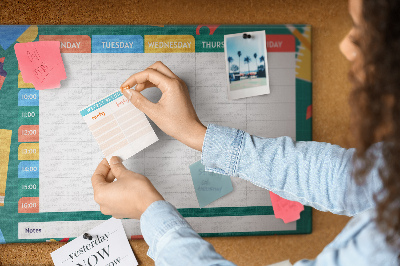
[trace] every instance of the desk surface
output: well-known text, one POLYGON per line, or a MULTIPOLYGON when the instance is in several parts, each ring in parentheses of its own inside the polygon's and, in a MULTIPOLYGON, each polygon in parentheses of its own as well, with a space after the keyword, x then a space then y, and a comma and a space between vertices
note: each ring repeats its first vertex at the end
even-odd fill
MULTIPOLYGON (((148 24, 152 25, 175 24, 276 24, 295 23, 312 25, 313 53, 313 140, 333 143, 349 148, 349 141, 347 141, 349 118, 348 96, 350 91, 350 85, 347 79, 348 64, 338 49, 338 45, 352 25, 347 12, 347 1, 342 0, 334 3, 330 1, 246 1, 152 1, 105 1, 95 6, 88 0, 59 2, 52 0, 40 3, 33 1, 20 1, 20 4, 15 4, 11 1, 5 1, 0 4, 0 24, 148 24)), ((350 218, 313 210, 313 234, 307 235, 259 236, 206 238, 221 255, 239 265, 264 265, 288 259, 293 263, 303 258, 315 258, 322 250, 341 230, 350 218)), ((14 244, 0 245, 0 265, 28 264, 33 265, 52 265, 50 253, 64 244, 58 243, 40 243, 38 244, 14 244)), ((152 260, 146 256, 147 244, 142 240, 129 241, 140 264, 141 265, 153 265, 152 260)))

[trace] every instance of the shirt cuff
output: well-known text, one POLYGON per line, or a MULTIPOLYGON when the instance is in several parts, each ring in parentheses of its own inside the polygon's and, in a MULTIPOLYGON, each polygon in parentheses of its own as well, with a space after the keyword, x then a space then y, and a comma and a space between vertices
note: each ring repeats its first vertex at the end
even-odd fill
POLYGON ((156 201, 151 204, 145 211, 141 216, 140 223, 141 231, 145 241, 149 245, 149 249, 147 255, 154 260, 157 255, 157 246, 161 238, 168 232, 172 230, 177 230, 178 228, 185 227, 191 228, 187 222, 179 213, 175 207, 166 201, 156 201))
POLYGON ((210 124, 209 123, 203 143, 201 161, 204 166, 206 171, 208 171, 231 176, 236 176, 238 166, 241 153, 243 149, 244 139, 245 132, 241 130, 210 124))

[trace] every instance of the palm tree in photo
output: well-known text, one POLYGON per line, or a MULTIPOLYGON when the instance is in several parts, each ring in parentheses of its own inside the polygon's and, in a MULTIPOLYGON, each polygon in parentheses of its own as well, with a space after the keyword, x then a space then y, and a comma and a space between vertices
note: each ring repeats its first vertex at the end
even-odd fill
POLYGON ((265 69, 265 60, 264 56, 261 56, 260 59, 259 57, 260 63, 264 62, 264 71, 265 69))
POLYGON ((244 59, 244 62, 248 64, 248 75, 250 78, 250 74, 249 65, 251 61, 251 58, 248 56, 247 55, 244 59))
POLYGON ((256 73, 258 69, 257 60, 257 53, 254 53, 253 56, 255 59, 256 69, 255 67, 256 71, 255 69, 256 73))
POLYGON ((229 66, 229 71, 230 73, 231 66, 231 62, 235 61, 234 60, 230 55, 227 60, 228 60, 229 66))
POLYGON ((240 78, 240 74, 241 70, 240 69, 240 58, 242 54, 241 51, 239 51, 237 52, 239 59, 239 80, 240 78))

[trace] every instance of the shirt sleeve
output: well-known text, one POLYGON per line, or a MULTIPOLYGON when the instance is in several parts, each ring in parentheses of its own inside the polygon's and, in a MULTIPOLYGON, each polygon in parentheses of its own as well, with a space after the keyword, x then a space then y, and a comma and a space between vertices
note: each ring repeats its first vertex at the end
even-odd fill
POLYGON ((142 215, 140 219, 140 223, 142 234, 149 247, 147 255, 153 259, 156 265, 235 265, 233 263, 226 260, 220 255, 215 250, 211 244, 201 238, 191 227, 187 222, 171 204, 165 201, 156 201, 150 205, 142 215))
POLYGON ((358 186, 352 177, 352 158, 356 149, 346 149, 326 143, 315 142, 293 141, 290 137, 268 138, 262 138, 250 135, 240 130, 209 124, 203 144, 202 163, 206 167, 206 171, 210 171, 226 175, 235 176, 249 181, 258 186, 269 190, 286 199, 299 202, 322 211, 329 211, 336 214, 352 216, 375 206, 373 195, 382 187, 377 168, 372 170, 363 186, 358 186))

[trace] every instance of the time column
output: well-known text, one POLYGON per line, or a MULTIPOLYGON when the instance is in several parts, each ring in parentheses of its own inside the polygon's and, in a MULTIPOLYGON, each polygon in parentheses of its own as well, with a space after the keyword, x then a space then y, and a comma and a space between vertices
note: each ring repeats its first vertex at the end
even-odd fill
POLYGON ((18 94, 18 108, 19 112, 18 121, 19 126, 18 133, 18 140, 19 144, 18 149, 18 158, 19 162, 18 169, 18 195, 19 199, 18 204, 18 213, 35 213, 39 212, 39 91, 35 89, 33 85, 29 83, 24 83, 20 74, 19 73, 18 86, 20 90, 18 94))

